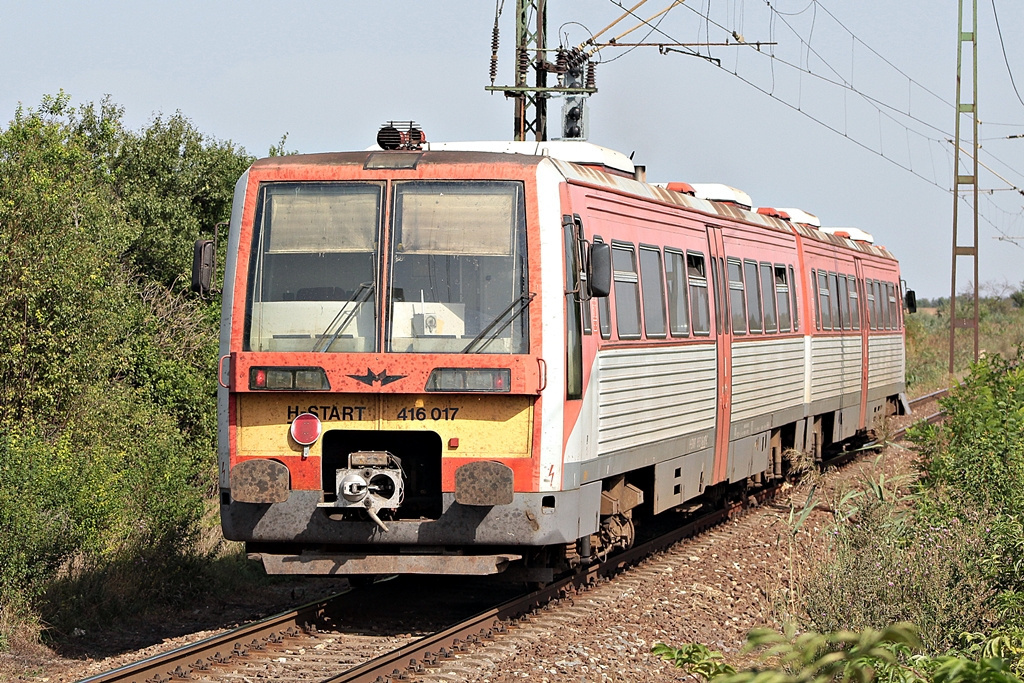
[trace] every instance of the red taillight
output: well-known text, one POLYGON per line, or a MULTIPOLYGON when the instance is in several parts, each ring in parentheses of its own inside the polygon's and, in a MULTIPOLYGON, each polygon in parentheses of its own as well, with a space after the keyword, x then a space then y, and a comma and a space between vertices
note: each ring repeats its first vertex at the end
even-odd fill
POLYGON ((298 445, 309 446, 316 442, 321 433, 321 423, 318 417, 310 413, 303 413, 296 417, 291 424, 290 431, 292 437, 298 445))
POLYGON ((494 390, 499 391, 506 391, 506 376, 502 373, 495 373, 493 377, 493 386, 494 390))
POLYGON ((319 367, 251 367, 249 371, 249 389, 254 390, 291 391, 327 391, 331 389, 325 370, 319 367))

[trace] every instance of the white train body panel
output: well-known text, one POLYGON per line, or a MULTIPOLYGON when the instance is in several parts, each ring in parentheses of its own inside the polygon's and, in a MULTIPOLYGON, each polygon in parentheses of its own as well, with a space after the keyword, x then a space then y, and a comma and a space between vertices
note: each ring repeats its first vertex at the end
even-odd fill
POLYGON ((710 345, 695 345, 655 349, 646 348, 603 352, 598 357, 598 455, 606 455, 629 449, 652 445, 715 427, 715 400, 717 384, 715 347, 710 345))
POLYGON ((733 422, 803 407, 805 367, 805 353, 803 337, 795 337, 762 342, 739 342, 733 344, 732 416, 733 422))

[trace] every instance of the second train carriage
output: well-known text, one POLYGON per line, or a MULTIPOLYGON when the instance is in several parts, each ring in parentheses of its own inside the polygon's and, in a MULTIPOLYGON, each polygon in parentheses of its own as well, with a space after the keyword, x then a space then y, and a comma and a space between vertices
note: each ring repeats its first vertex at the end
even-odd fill
MULTIPOLYGON (((633 514, 715 502, 783 473, 786 448, 814 450, 864 431, 903 405, 904 351, 899 269, 894 256, 855 233, 821 230, 814 217, 796 210, 752 209, 748 196, 725 186, 654 185, 622 154, 584 142, 423 144, 421 148, 277 157, 258 161, 238 181, 230 225, 223 297, 219 407, 221 517, 225 538, 243 541, 270 573, 342 574, 429 573, 491 574, 517 568, 534 577, 633 541, 633 514)), ((197 244, 197 279, 203 280, 208 251, 197 244)))

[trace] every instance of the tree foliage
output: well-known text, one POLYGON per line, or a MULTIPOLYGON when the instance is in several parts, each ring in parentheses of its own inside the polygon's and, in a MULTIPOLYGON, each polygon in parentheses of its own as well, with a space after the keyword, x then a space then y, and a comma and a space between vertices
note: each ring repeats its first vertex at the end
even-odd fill
MULTIPOLYGON (((183 294, 194 239, 228 217, 235 180, 252 161, 240 147, 202 135, 184 115, 158 116, 138 133, 125 128, 122 109, 108 101, 74 107, 64 92, 44 98, 37 109, 19 108, 0 136, 0 478, 0 608, 20 595, 39 596, 57 576, 143 553, 152 559, 180 557, 195 552, 195 538, 214 465, 216 332, 219 302, 202 303, 183 294)), ((149 565, 138 581, 161 581, 159 566, 149 565)))

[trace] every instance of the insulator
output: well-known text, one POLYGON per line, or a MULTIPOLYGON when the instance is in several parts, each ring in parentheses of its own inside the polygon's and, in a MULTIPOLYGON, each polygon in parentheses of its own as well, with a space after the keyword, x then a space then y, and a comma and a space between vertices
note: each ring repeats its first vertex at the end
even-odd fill
POLYGON ((567 60, 566 51, 561 48, 558 52, 556 62, 556 68, 558 73, 565 73, 567 69, 567 60))
POLYGON ((499 27, 496 20, 493 28, 491 45, 492 49, 492 54, 490 60, 490 77, 491 85, 493 86, 496 79, 499 43, 499 27))
POLYGON ((530 61, 528 52, 526 48, 520 48, 518 52, 518 71, 524 78, 528 72, 530 61))
POLYGON ((596 63, 590 61, 587 66, 586 85, 587 89, 596 89, 596 63))
POLYGON ((586 61, 587 57, 582 51, 574 47, 571 53, 569 64, 569 68, 575 69, 581 66, 586 61))

